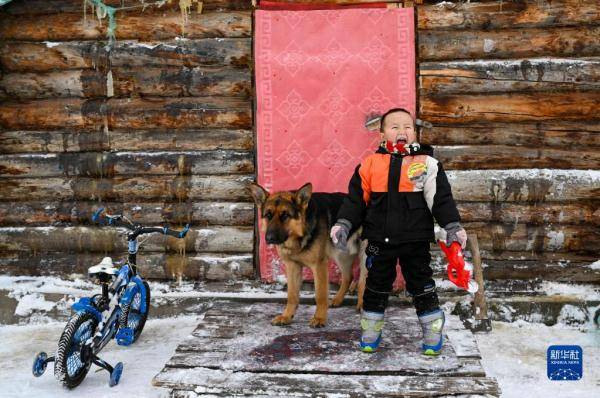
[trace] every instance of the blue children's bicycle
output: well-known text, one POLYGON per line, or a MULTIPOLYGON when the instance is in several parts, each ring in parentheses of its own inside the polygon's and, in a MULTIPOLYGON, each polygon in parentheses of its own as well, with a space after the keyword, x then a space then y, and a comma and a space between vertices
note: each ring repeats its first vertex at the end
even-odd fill
POLYGON ((122 215, 107 215, 102 207, 93 214, 92 220, 97 223, 126 228, 130 230, 127 236, 128 244, 128 261, 118 268, 114 266, 111 257, 106 257, 98 264, 88 269, 88 275, 99 282, 103 293, 81 298, 71 308, 76 312, 70 318, 59 340, 55 356, 49 358, 45 352, 41 352, 35 357, 32 372, 37 378, 43 374, 49 362, 55 362, 54 373, 57 379, 67 388, 74 388, 82 382, 93 363, 110 373, 109 386, 118 385, 124 364, 120 362, 113 367, 101 359, 97 355, 114 336, 119 345, 127 346, 135 342, 139 337, 147 319, 150 303, 150 290, 147 282, 143 281, 137 272, 136 257, 138 249, 142 242, 138 243, 137 238, 142 234, 160 233, 178 238, 184 238, 189 229, 189 224, 181 231, 172 230, 167 227, 145 227, 132 222, 122 215))

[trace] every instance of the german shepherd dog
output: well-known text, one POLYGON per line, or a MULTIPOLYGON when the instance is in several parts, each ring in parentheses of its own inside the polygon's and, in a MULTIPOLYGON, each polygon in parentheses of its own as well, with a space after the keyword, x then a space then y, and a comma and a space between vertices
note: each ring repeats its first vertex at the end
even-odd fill
MULTIPOLYGON (((309 267, 314 275, 316 311, 309 323, 310 327, 323 327, 326 323, 329 304, 333 307, 341 305, 352 281, 352 265, 357 256, 365 251, 359 239, 361 230, 352 231, 348 239, 348 251, 342 251, 335 248, 329 236, 329 232, 336 220, 337 214, 346 195, 342 193, 312 193, 312 183, 307 183, 297 190, 270 193, 258 184, 252 183, 248 188, 258 208, 267 244, 274 244, 286 268, 287 284, 287 303, 283 313, 272 320, 272 324, 282 326, 291 323, 299 303, 299 294, 302 282, 302 267, 309 267), (329 302, 329 289, 328 262, 332 258, 340 270, 342 279, 337 295, 329 302)), ((359 290, 359 301, 357 308, 362 308, 362 299, 366 278, 366 269, 361 255, 361 277, 358 284, 359 290)))

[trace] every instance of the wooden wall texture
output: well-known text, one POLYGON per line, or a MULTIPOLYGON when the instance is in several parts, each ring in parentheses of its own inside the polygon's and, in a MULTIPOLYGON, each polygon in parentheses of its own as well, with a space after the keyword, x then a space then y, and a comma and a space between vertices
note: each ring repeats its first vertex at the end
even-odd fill
MULTIPOLYGON (((254 177, 254 154, 251 52, 252 20, 250 0, 205 0, 203 14, 191 17, 183 40, 177 5, 118 13, 117 45, 108 53, 104 50, 105 30, 91 15, 84 26, 81 0, 16 0, 0 11, 0 41, 0 273, 35 274, 83 272, 87 266, 107 253, 125 252, 124 242, 113 229, 90 226, 90 211, 99 204, 143 222, 183 224, 191 221, 195 227, 185 243, 154 236, 146 246, 142 271, 147 277, 166 278, 181 276, 211 280, 256 277, 253 265, 253 206, 242 187, 254 177), (107 97, 107 71, 112 70, 114 97, 107 97)), ((417 8, 419 116, 435 125, 422 131, 422 141, 433 144, 448 173, 468 232, 478 234, 488 280, 541 279, 600 283, 600 271, 588 265, 600 257, 600 7, 597 1, 559 0, 428 2, 417 8)))
MULTIPOLYGON (((0 20, 0 91, 3 100, 0 106, 0 201, 0 271, 15 274, 36 274, 85 272, 90 263, 109 253, 115 256, 126 252, 125 241, 114 228, 100 228, 90 224, 91 210, 101 205, 145 223, 181 226, 190 221, 194 226, 185 241, 153 235, 141 252, 142 273, 149 278, 170 278, 182 275, 195 279, 218 280, 233 278, 253 278, 253 207, 242 186, 254 178, 254 153, 251 56, 252 18, 251 2, 244 0, 205 0, 202 15, 193 12, 182 36, 181 15, 177 1, 161 6, 117 12, 116 44, 109 53, 105 48, 106 19, 102 27, 89 11, 84 25, 82 0, 15 1, 3 8, 0 20), (114 97, 107 97, 108 70, 112 71, 114 97)), ((119 7, 122 0, 112 0, 105 3, 119 7)), ((126 0, 125 5, 139 5, 139 0, 126 0)))
POLYGON ((600 271, 588 266, 600 256, 600 3, 596 1, 562 0, 505 1, 483 1, 430 3, 418 8, 419 111, 422 118, 434 124, 434 128, 422 130, 422 141, 433 144, 452 177, 453 186, 467 230, 478 234, 486 269, 486 279, 534 279, 600 282, 600 271))

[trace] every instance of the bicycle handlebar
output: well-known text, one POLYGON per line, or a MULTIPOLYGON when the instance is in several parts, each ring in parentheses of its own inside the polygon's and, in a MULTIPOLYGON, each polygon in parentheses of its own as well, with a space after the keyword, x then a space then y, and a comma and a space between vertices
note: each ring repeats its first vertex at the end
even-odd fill
MULTIPOLYGON (((124 227, 134 232, 135 236, 148 233, 160 233, 178 238, 184 238, 189 230, 191 225, 187 224, 182 231, 173 230, 166 226, 162 227, 144 227, 141 225, 132 223, 127 220, 121 215, 111 215, 104 213, 105 220, 108 220, 108 225, 119 227, 124 227)), ((101 224, 103 223, 101 216, 105 208, 99 208, 92 216, 92 221, 101 224)))

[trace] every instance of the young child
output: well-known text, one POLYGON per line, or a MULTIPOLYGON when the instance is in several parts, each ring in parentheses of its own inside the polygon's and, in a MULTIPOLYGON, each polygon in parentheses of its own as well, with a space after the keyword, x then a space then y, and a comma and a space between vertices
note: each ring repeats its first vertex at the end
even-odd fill
POLYGON ((357 166, 349 184, 349 192, 338 213, 336 223, 329 233, 336 247, 344 249, 350 232, 363 225, 362 239, 369 239, 366 251, 368 273, 363 301, 360 348, 366 352, 374 352, 380 343, 384 321, 384 313, 396 274, 396 264, 399 259, 407 291, 411 295, 423 333, 422 351, 426 355, 438 355, 442 346, 442 331, 445 320, 444 314, 440 307, 430 262, 430 242, 434 242, 434 220, 447 231, 447 245, 457 240, 464 249, 468 237, 460 224, 460 217, 453 198, 448 180, 440 162, 433 157, 433 148, 417 142, 414 119, 406 109, 394 108, 386 112, 381 118, 380 132, 382 143, 376 152, 365 159, 357 166))

